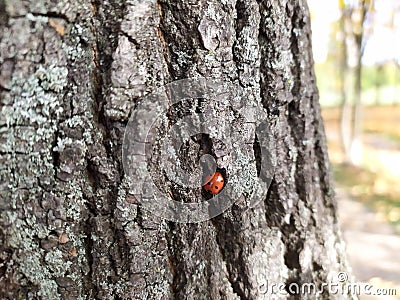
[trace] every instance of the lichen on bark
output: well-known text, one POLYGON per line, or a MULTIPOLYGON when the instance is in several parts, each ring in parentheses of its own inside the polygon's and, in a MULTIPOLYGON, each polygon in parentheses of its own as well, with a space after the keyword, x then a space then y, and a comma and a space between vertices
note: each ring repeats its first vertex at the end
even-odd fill
MULTIPOLYGON (((264 294, 262 288, 264 283, 324 283, 335 272, 348 270, 336 215, 323 127, 320 113, 311 52, 309 15, 305 1, 205 0, 177 1, 108 1, 6 1, 0 5, 0 110, 0 226, 1 230, 0 263, 0 294, 3 298, 20 299, 272 299, 273 295, 264 294), (128 119, 140 99, 168 83, 190 77, 222 79, 237 85, 249 106, 261 105, 266 110, 276 148, 276 172, 268 194, 253 207, 245 197, 221 215, 209 221, 196 224, 179 224, 160 219, 144 209, 129 192, 129 179, 124 174, 122 162, 122 140, 128 119)), ((155 179, 179 201, 201 200, 201 191, 180 190, 161 175, 155 179)), ((230 106, 209 113, 222 120, 214 130, 223 132, 229 125, 230 106)), ((210 152, 224 153, 217 141, 211 141, 210 152)), ((243 176, 243 182, 255 180, 250 173, 243 176)), ((156 169, 160 162, 151 160, 148 167, 156 169)), ((322 298, 341 298, 324 291, 322 298)), ((186 161, 195 160, 193 147, 186 161)), ((253 131, 249 124, 246 131, 249 136, 253 131)))

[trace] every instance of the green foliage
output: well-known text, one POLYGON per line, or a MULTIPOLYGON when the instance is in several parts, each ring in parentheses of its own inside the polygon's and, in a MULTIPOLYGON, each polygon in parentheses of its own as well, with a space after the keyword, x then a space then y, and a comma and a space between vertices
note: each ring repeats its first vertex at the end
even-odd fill
MULTIPOLYGON (((400 68, 392 62, 389 62, 380 66, 363 66, 362 73, 362 100, 365 105, 376 104, 387 104, 400 103, 400 68)), ((339 106, 341 101, 339 87, 339 77, 337 65, 332 56, 323 64, 316 64, 315 69, 318 89, 319 89, 321 105, 326 107, 331 106, 339 106)), ((354 77, 349 75, 346 84, 347 88, 347 96, 350 103, 353 101, 353 92, 352 85, 354 77)))

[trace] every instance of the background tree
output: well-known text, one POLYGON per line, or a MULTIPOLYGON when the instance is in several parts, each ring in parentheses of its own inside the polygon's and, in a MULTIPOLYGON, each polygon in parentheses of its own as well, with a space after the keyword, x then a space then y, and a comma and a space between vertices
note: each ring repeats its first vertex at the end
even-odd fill
MULTIPOLYGON (((1 210, 0 290, 2 298, 35 299, 241 299, 271 298, 263 293, 267 283, 325 283, 332 272, 347 271, 344 249, 337 222, 336 207, 331 186, 323 125, 320 114, 311 52, 309 14, 305 1, 256 1, 248 0, 226 1, 97 1, 4 1, 0 10, 1 100, 0 130, 1 210), (121 162, 121 143, 127 120, 138 99, 168 82, 194 76, 218 78, 238 83, 254 101, 262 104, 267 111, 276 147, 277 169, 267 197, 252 209, 245 198, 223 214, 209 221, 196 224, 178 224, 160 219, 144 210, 129 193, 121 162)), ((201 196, 200 188, 196 191, 169 190, 178 201, 201 196)), ((323 297, 343 299, 342 295, 332 295, 325 289, 323 297)), ((181 159, 193 160, 196 154, 190 153, 181 159)), ((160 184, 169 187, 167 179, 160 178, 160 184)), ((148 168, 156 168, 159 162, 151 161, 148 168)))
POLYGON ((350 98, 342 94, 341 111, 341 124, 342 144, 346 162, 349 163, 358 164, 362 155, 362 143, 361 139, 362 129, 362 103, 361 99, 362 59, 369 31, 365 28, 365 23, 367 12, 373 8, 373 0, 365 0, 345 1, 339 0, 339 7, 341 11, 340 24, 340 28, 343 30, 344 42, 339 46, 344 47, 340 65, 343 72, 340 78, 344 82, 350 78, 346 74, 347 66, 345 68, 343 64, 345 58, 347 64, 352 60, 353 68, 353 102, 350 106, 348 102, 350 98))
POLYGON ((344 0, 339 0, 338 3, 339 4, 340 14, 338 30, 338 45, 339 53, 337 58, 339 67, 338 70, 338 78, 340 98, 341 98, 340 103, 341 107, 340 114, 341 143, 346 162, 350 162, 351 160, 350 154, 351 138, 351 105, 349 102, 349 96, 347 91, 349 83, 348 82, 349 77, 348 70, 349 69, 348 62, 348 55, 347 46, 348 38, 347 25, 350 12, 347 5, 345 4, 344 0))

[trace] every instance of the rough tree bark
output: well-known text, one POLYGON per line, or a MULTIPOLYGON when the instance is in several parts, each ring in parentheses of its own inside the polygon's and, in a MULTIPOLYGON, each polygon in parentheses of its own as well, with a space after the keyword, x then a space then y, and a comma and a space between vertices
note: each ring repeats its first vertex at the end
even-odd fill
MULTIPOLYGON (((1 68, 0 161, 0 201, 1 209, 0 288, 1 298, 10 299, 272 299, 271 295, 262 294, 266 283, 326 283, 330 272, 347 271, 344 247, 337 222, 336 207, 331 185, 323 124, 321 119, 311 53, 309 14, 305 0, 277 1, 232 0, 150 1, 28 1, 0 1, 1 68), (159 219, 141 208, 127 192, 121 161, 121 142, 130 112, 139 98, 150 93, 156 88, 174 80, 196 76, 221 78, 238 84, 267 109, 276 148, 277 169, 266 199, 250 210, 243 200, 213 220, 195 224, 179 224, 159 219)), ((320 298, 341 299, 345 296, 331 296, 326 288, 320 298)))

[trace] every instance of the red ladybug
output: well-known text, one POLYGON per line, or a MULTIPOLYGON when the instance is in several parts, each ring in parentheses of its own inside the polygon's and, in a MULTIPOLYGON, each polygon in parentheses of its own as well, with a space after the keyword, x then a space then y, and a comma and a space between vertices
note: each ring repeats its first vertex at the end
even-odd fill
POLYGON ((223 188, 225 184, 223 175, 219 172, 218 171, 211 175, 207 176, 206 180, 206 184, 203 186, 205 190, 209 192, 214 195, 218 194, 223 188))

